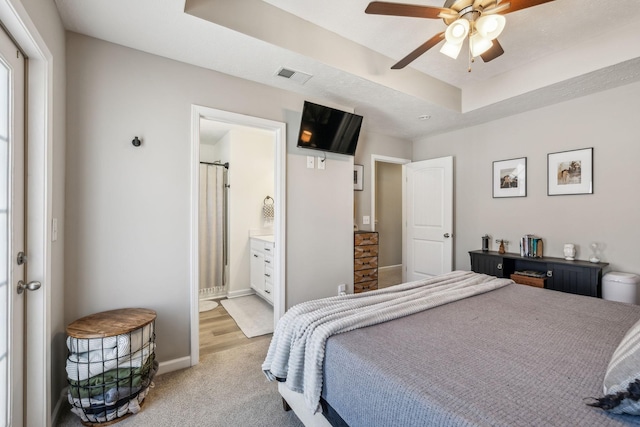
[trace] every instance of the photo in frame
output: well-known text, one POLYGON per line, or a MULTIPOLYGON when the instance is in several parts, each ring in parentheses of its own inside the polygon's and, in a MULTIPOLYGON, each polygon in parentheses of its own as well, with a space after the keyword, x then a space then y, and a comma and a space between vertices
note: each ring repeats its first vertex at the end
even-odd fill
POLYGON ((593 147, 569 151, 552 153, 548 153, 548 195, 564 195, 593 194, 593 147))
POLYGON ((357 191, 363 191, 363 165, 354 164, 354 173, 353 178, 354 190, 357 191))
POLYGON ((527 157, 513 159, 503 160, 493 162, 493 198, 522 197, 526 197, 526 173, 527 157))

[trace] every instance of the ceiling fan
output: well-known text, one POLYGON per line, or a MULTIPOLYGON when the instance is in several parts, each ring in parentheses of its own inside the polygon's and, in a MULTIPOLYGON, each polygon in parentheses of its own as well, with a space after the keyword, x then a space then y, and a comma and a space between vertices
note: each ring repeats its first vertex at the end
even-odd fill
POLYGON ((504 51, 497 39, 504 28, 506 20, 503 15, 549 2, 554 0, 446 0, 443 7, 417 5, 376 1, 370 3, 364 13, 371 14, 401 16, 434 19, 443 19, 447 27, 446 31, 437 34, 417 48, 390 68, 395 69, 401 69, 445 39, 445 43, 440 51, 451 58, 456 59, 465 40, 469 39, 469 50, 470 62, 479 55, 484 62, 488 62, 502 55, 504 51))

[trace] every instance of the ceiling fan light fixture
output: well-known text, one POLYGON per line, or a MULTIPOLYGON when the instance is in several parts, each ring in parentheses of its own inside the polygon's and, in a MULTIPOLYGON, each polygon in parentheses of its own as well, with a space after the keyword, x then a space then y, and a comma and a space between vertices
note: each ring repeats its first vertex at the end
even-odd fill
POLYGON ((472 57, 477 57, 483 54, 493 46, 493 41, 483 37, 482 35, 477 32, 471 36, 469 41, 470 43, 470 48, 472 57))
POLYGON ((462 43, 457 44, 446 41, 445 43, 440 50, 440 52, 449 57, 455 60, 458 56, 460 52, 462 47, 462 43))
POLYGON ((463 18, 462 18, 455 21, 448 26, 445 34, 446 42, 454 44, 462 44, 469 32, 470 26, 469 21, 463 18))
POLYGON ((506 22, 506 18, 501 15, 482 15, 475 23, 475 27, 478 32, 484 38, 490 40, 494 40, 501 34, 504 29, 506 22))

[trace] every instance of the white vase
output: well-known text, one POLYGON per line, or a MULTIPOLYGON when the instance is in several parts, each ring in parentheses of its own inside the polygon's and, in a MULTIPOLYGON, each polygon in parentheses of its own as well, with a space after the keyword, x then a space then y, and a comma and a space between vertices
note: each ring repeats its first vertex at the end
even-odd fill
POLYGON ((575 254, 576 254, 575 245, 570 243, 564 245, 564 255, 566 260, 574 260, 575 254))

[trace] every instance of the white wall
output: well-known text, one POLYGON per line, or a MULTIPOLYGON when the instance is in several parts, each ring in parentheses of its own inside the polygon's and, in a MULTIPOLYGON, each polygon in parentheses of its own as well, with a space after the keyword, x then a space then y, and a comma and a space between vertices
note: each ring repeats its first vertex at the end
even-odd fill
POLYGON ((502 238, 512 242, 507 248, 507 252, 518 252, 518 238, 527 233, 534 233, 544 238, 545 255, 561 257, 564 243, 576 243, 579 259, 589 259, 589 243, 596 241, 605 246, 601 259, 610 263, 610 270, 640 273, 638 250, 640 230, 637 224, 640 201, 637 173, 640 148, 637 125, 640 108, 640 82, 473 127, 417 141, 413 146, 414 160, 453 155, 455 175, 455 269, 470 269, 469 251, 481 248, 481 236, 487 233, 495 239, 502 238), (594 147, 594 195, 547 196, 547 153, 594 147), (527 156, 527 197, 492 199, 492 161, 527 156))
POLYGON ((169 60, 73 33, 67 33, 68 128, 67 179, 66 315, 67 321, 95 312, 128 306, 142 306, 157 310, 157 354, 161 362, 189 356, 189 294, 190 145, 191 105, 195 104, 287 123, 287 219, 286 292, 287 306, 312 298, 336 294, 336 284, 353 281, 352 212, 352 159, 329 159, 326 171, 306 170, 305 157, 295 147, 304 98, 299 95, 169 60), (134 148, 130 141, 136 134, 143 140, 142 147, 134 148))
MULTIPOLYGON (((371 225, 364 225, 361 218, 365 215, 371 216, 371 159, 372 155, 385 156, 406 159, 412 159, 412 143, 409 141, 380 134, 371 132, 362 132, 360 138, 355 157, 355 164, 362 164, 364 168, 363 191, 354 191, 355 203, 354 207, 355 215, 355 219, 358 226, 359 230, 371 230, 371 225)), ((366 124, 366 117, 363 122, 366 124)))
POLYGON ((230 248, 229 253, 230 281, 228 289, 230 296, 237 295, 245 295, 251 291, 250 284, 250 248, 249 231, 263 228, 262 208, 264 198, 268 195, 274 197, 274 182, 275 148, 273 135, 249 130, 231 130, 230 135, 230 157, 229 180, 231 186, 229 194, 230 210, 230 248))

